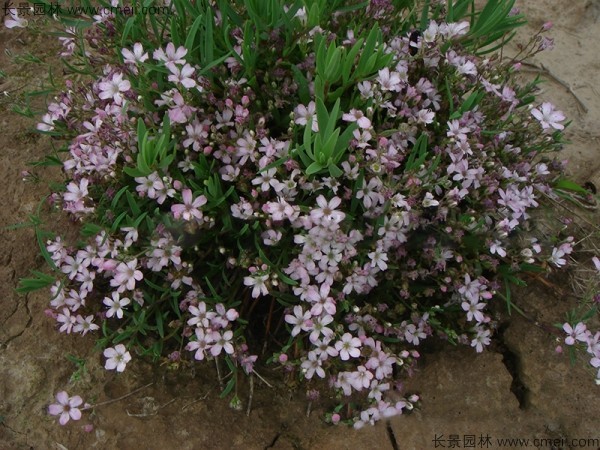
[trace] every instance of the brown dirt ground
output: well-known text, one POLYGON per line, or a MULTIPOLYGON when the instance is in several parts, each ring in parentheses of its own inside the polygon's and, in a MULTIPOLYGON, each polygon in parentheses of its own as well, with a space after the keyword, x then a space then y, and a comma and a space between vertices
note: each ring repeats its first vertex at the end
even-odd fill
MULTIPOLYGON (((164 367, 138 361, 122 375, 107 374, 102 367, 102 358, 93 349, 93 339, 59 335, 43 313, 49 300, 46 291, 20 296, 13 291, 19 278, 27 276, 31 268, 43 268, 43 261, 38 257, 32 228, 3 229, 0 238, 0 279, 4 290, 0 311, 0 450, 9 449, 227 449, 435 449, 434 437, 456 435, 462 447, 464 437, 490 435, 493 445, 472 448, 509 448, 497 445, 495 439, 512 437, 530 439, 530 448, 534 448, 533 439, 558 439, 552 448, 547 440, 540 448, 570 449, 569 439, 600 438, 600 391, 584 361, 571 368, 567 357, 555 354, 554 336, 539 324, 563 322, 565 313, 575 305, 575 296, 564 279, 533 283, 517 292, 516 302, 527 311, 528 319, 514 313, 501 330, 501 342, 479 356, 467 348, 438 347, 424 354, 416 378, 408 383, 408 391, 422 393, 422 408, 410 415, 358 431, 328 426, 321 421, 323 404, 315 403, 310 417, 306 417, 307 404, 301 390, 291 391, 279 384, 271 390, 257 380, 251 417, 229 408, 227 402, 219 399, 213 369, 169 371, 164 367), (136 393, 86 413, 81 421, 61 427, 45 412, 55 393, 63 389, 83 396, 88 402, 102 402, 136 393), (71 378, 78 368, 64 357, 68 354, 87 360, 86 371, 76 379, 71 378), (94 424, 90 433, 82 431, 85 424, 94 424)), ((572 142, 565 150, 574 178, 580 182, 591 181, 600 187, 600 93, 600 60, 597 55, 600 32, 600 0, 518 2, 531 21, 519 39, 548 20, 554 20, 555 50, 537 56, 533 62, 547 81, 539 97, 555 102, 573 121, 568 134, 572 142)), ((48 140, 30 132, 33 122, 11 112, 9 107, 23 98, 23 92, 41 87, 49 67, 58 67, 55 42, 44 33, 0 29, 0 41, 6 51, 0 54, 0 68, 8 75, 0 80, 0 91, 8 91, 8 97, 0 96, 0 199, 0 227, 27 221, 38 205, 44 186, 22 182, 20 174, 27 162, 43 156, 51 147, 48 140), (14 56, 27 53, 41 54, 47 66, 14 60, 14 56)), ((260 373, 273 382, 278 375, 265 368, 260 373)), ((597 444, 577 448, 600 448, 597 444)), ((598 223, 598 214, 589 219, 598 223)))

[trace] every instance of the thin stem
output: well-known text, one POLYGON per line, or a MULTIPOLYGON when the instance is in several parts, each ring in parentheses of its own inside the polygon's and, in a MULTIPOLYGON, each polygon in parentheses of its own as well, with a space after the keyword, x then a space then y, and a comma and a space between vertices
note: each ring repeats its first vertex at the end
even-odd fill
POLYGON ((154 382, 151 382, 129 393, 115 399, 113 399, 98 403, 87 407, 81 408, 81 410, 84 410, 96 408, 96 407, 105 405, 113 403, 124 399, 131 396, 144 389, 154 384, 154 382))
POLYGON ((252 374, 250 374, 249 379, 249 394, 248 403, 246 411, 246 415, 249 416, 251 411, 253 398, 254 390, 254 378, 252 374))
POLYGON ((221 390, 223 391, 224 389, 223 378, 222 380, 220 369, 219 358, 217 357, 215 357, 215 365, 217 373, 219 385, 221 390))

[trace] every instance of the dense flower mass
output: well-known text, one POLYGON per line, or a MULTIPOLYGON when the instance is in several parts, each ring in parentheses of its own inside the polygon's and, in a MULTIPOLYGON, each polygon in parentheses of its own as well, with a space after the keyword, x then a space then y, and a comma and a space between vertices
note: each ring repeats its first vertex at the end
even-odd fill
POLYGON ((310 384, 325 378, 342 397, 361 398, 364 409, 345 417, 358 427, 411 410, 418 396, 391 395, 402 376, 412 374, 420 343, 435 336, 482 351, 491 343, 496 324, 488 306, 519 271, 565 265, 574 245, 570 237, 551 240, 533 233, 533 213, 562 174, 563 163, 546 155, 560 149, 565 116, 549 103, 533 104, 535 83, 521 87, 513 79, 514 63, 477 55, 487 38, 476 34, 482 26, 464 19, 447 20, 444 1, 420 27, 407 11, 382 0, 348 10, 319 10, 318 2, 305 2, 313 7, 287 6, 265 21, 235 3, 226 9, 197 9, 198 22, 174 8, 174 22, 160 34, 133 32, 119 37, 126 27, 118 17, 102 17, 85 33, 86 49, 78 49, 91 67, 92 82, 71 87, 52 102, 38 129, 71 139, 62 165, 67 177, 64 190, 53 195, 53 201, 82 222, 86 243, 74 248, 55 236, 44 249, 63 276, 52 288, 51 308, 62 332, 86 334, 107 323, 102 340, 107 369, 121 372, 132 358, 127 348, 141 349, 159 356, 171 338, 195 360, 225 358, 230 368, 252 374, 257 357, 248 348, 262 347, 261 339, 278 346, 272 359, 310 384), (192 31, 201 22, 203 34, 192 31))

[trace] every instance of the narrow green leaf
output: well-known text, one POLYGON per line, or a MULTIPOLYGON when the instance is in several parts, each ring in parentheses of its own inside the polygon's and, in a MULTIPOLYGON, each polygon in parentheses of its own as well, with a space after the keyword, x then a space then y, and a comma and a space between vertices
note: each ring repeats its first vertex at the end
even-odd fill
POLYGON ((184 47, 188 50, 188 55, 194 51, 194 44, 196 37, 198 31, 203 22, 204 18, 203 16, 198 16, 194 21, 188 32, 184 47))

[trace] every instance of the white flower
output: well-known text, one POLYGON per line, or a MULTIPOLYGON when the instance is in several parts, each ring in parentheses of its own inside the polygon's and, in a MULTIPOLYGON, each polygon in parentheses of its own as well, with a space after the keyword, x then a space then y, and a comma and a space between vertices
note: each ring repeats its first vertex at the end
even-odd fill
POLYGON ((349 333, 345 333, 342 337, 340 341, 336 342, 335 347, 339 352, 340 359, 345 360, 349 360, 351 357, 356 358, 360 357, 361 351, 360 353, 361 342, 359 338, 353 336, 349 333))
POLYGON ((592 261, 594 264, 597 271, 600 272, 600 259, 596 256, 595 255, 592 259, 592 261))
POLYGON ((570 345, 574 345, 575 341, 586 342, 588 339, 588 331, 586 325, 582 322, 578 322, 574 328, 568 323, 564 323, 562 328, 568 335, 565 339, 565 344, 570 345))
POLYGON ((423 200, 422 205, 425 207, 439 206, 439 201, 435 200, 432 194, 428 192, 423 200))
POLYGON ((564 114, 560 111, 555 110, 553 105, 548 102, 544 102, 539 109, 534 107, 531 111, 531 114, 537 119, 544 130, 551 128, 558 130, 564 129, 563 125, 559 123, 565 119, 564 114))
POLYGON ((88 194, 88 189, 87 189, 89 182, 87 178, 82 178, 78 184, 74 182, 70 182, 66 187, 67 191, 63 196, 64 200, 67 201, 78 202, 84 199, 88 194))
POLYGON ((565 252, 562 250, 558 248, 553 248, 552 254, 549 259, 550 263, 551 262, 558 267, 561 267, 566 264, 566 260, 562 257, 565 256, 565 252))
POLYGON ((121 50, 121 52, 124 58, 124 62, 127 64, 135 64, 146 61, 148 58, 148 53, 144 53, 143 45, 139 42, 134 44, 133 51, 125 48, 121 50))
POLYGON ((501 246, 502 244, 500 241, 496 240, 490 246, 490 253, 494 254, 498 254, 499 256, 504 257, 506 256, 506 252, 504 248, 501 246))
POLYGON ((129 91, 131 88, 131 83, 127 80, 123 80, 123 73, 115 73, 109 81, 104 81, 99 83, 98 86, 100 93, 98 94, 99 98, 105 100, 112 99, 115 104, 119 105, 123 102, 123 97, 122 93, 129 91))
POLYGON ((69 397, 66 391, 61 391, 55 396, 58 403, 49 405, 48 412, 52 415, 60 415, 59 423, 64 426, 70 419, 77 420, 81 419, 81 412, 79 407, 83 402, 82 398, 78 396, 69 397))
POLYGON ((109 318, 115 316, 120 319, 122 319, 124 314, 123 307, 130 303, 130 298, 120 298, 120 294, 117 292, 112 292, 112 299, 108 297, 104 297, 103 304, 109 307, 105 315, 109 318))
POLYGON ((384 69, 379 70, 377 79, 383 91, 400 91, 401 78, 399 72, 390 72, 389 68, 385 67, 384 69))
MULTIPOLYGON (((11 29, 16 27, 19 28, 25 28, 28 24, 27 20, 19 17, 17 8, 9 8, 8 13, 5 17, 4 24, 7 28, 11 29)), ((10 2, 6 3, 10 5, 10 2)))
POLYGON ((103 353, 107 360, 104 367, 108 370, 112 370, 116 369, 117 372, 123 372, 128 362, 131 361, 131 356, 123 344, 118 344, 113 348, 109 348, 105 349, 103 353))
POLYGON ((254 298, 258 298, 259 296, 264 295, 263 296, 268 294, 268 290, 265 282, 269 277, 268 273, 263 275, 248 276, 244 278, 244 284, 247 286, 252 286, 253 288, 251 296, 254 298))

